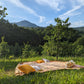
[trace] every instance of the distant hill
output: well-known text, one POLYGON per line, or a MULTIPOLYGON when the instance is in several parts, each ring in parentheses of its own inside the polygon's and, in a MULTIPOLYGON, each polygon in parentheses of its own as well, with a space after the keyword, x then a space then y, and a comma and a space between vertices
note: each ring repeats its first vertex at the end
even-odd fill
POLYGON ((77 30, 78 30, 80 35, 83 36, 84 36, 84 27, 76 27, 72 29, 77 30))
POLYGON ((80 32, 84 32, 84 27, 76 27, 73 29, 80 31, 80 32))
POLYGON ((13 23, 21 27, 33 27, 34 28, 39 27, 37 25, 26 20, 24 20, 19 22, 13 23))
POLYGON ((43 37, 41 33, 44 29, 42 28, 25 28, 14 25, 13 25, 7 21, 3 19, 0 21, 0 43, 1 41, 1 37, 4 36, 5 37, 5 41, 8 42, 9 45, 15 45, 15 43, 19 43, 19 45, 25 45, 23 44, 28 42, 30 45, 35 46, 37 46, 41 44, 43 44, 43 37))

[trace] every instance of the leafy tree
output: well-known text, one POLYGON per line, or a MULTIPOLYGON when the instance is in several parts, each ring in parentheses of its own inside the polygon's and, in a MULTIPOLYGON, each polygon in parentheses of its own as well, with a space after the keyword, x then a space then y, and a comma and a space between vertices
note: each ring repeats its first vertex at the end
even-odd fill
POLYGON ((17 58, 17 56, 21 55, 21 48, 18 43, 16 43, 14 49, 14 56, 16 56, 17 58))
POLYGON ((79 35, 79 31, 75 30, 72 28, 68 28, 68 29, 67 33, 68 31, 67 38, 68 42, 72 42, 72 43, 76 41, 79 37, 82 37, 79 35))
POLYGON ((25 57, 32 57, 35 56, 33 57, 38 56, 38 52, 35 51, 34 48, 33 48, 27 43, 28 44, 24 44, 24 47, 22 51, 22 56, 25 57))
POLYGON ((30 53, 30 57, 33 57, 38 56, 38 52, 37 52, 33 49, 32 49, 28 52, 30 53))
POLYGON ((78 37, 77 41, 74 42, 74 45, 83 45, 84 47, 84 36, 83 36, 79 38, 78 37))
POLYGON ((75 50, 75 56, 83 56, 84 54, 84 46, 80 45, 78 45, 76 46, 74 52, 75 50))
POLYGON ((48 56, 56 56, 57 54, 57 49, 56 42, 53 40, 46 42, 43 47, 43 49, 44 49, 42 53, 48 56))
POLYGON ((5 13, 7 9, 5 6, 2 10, 2 6, 0 6, 0 17, 2 18, 7 17, 5 16, 9 14, 5 13))
POLYGON ((73 44, 74 50, 74 55, 77 56, 75 55, 79 56, 83 56, 84 54, 84 37, 83 36, 79 38, 78 37, 77 42, 76 40, 73 44))
POLYGON ((27 43, 28 44, 24 44, 24 47, 22 52, 22 56, 25 57, 29 57, 30 55, 31 46, 27 43))
POLYGON ((9 53, 9 48, 7 42, 4 41, 4 37, 2 37, 1 40, 2 40, 0 44, 0 57, 7 57, 9 53))
POLYGON ((10 55, 14 55, 14 47, 15 46, 11 45, 9 47, 9 53, 10 55))
POLYGON ((70 23, 68 23, 69 18, 68 18, 64 21, 60 20, 62 19, 56 18, 55 21, 57 23, 56 26, 54 26, 50 25, 49 30, 50 28, 50 32, 43 38, 46 38, 48 42, 43 46, 45 47, 43 48, 46 48, 46 45, 47 43, 47 47, 50 47, 48 49, 48 53, 50 53, 52 55, 56 56, 57 60, 59 58, 57 57, 61 54, 62 50, 62 47, 61 42, 67 41, 66 40, 66 39, 68 32, 67 34, 68 29, 68 25, 69 27, 70 23), (52 44, 52 48, 51 46, 52 44), (51 51, 52 51, 52 52, 51 53, 51 51), (59 54, 59 52, 60 52, 60 53, 59 54))

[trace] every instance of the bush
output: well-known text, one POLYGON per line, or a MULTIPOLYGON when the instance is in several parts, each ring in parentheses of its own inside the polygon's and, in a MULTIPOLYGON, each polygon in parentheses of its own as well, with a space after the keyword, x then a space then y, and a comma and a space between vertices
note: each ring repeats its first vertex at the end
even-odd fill
POLYGON ((33 49, 32 48, 28 43, 26 44, 25 44, 22 52, 22 56, 25 57, 30 57, 37 56, 39 54, 33 49))
POLYGON ((30 57, 34 57, 39 55, 38 54, 35 50, 32 49, 28 52, 30 53, 30 57))
POLYGON ((22 56, 25 57, 29 57, 30 55, 31 46, 27 43, 28 44, 24 44, 24 47, 22 51, 22 56))
POLYGON ((14 47, 14 56, 19 57, 17 56, 21 55, 21 48, 17 42, 14 47))
POLYGON ((14 56, 9 56, 9 59, 14 59, 14 56))
POLYGON ((9 54, 9 47, 7 43, 7 42, 4 41, 4 37, 2 37, 1 40, 2 40, 0 44, 0 57, 7 57, 9 54))

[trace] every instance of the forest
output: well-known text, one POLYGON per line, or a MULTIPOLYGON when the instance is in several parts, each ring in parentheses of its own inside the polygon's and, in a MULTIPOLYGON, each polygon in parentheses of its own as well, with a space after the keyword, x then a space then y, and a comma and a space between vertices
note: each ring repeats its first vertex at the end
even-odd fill
POLYGON ((43 56, 41 55, 48 56, 53 56, 57 58, 57 60, 59 56, 64 57, 68 56, 67 57, 71 56, 74 57, 79 56, 83 56, 84 54, 84 33, 83 31, 81 35, 81 32, 79 30, 75 30, 75 28, 71 28, 69 27, 71 23, 69 23, 69 19, 68 17, 65 21, 60 19, 61 18, 55 18, 56 25, 52 26, 54 25, 51 24, 45 28, 41 27, 35 28, 30 28, 20 27, 15 24, 9 23, 9 21, 4 19, 4 17, 8 14, 4 12, 8 9, 4 8, 3 10, 0 10, 0 17, 1 15, 0 20, 0 58, 4 58, 4 57, 8 58, 25 57, 25 58, 28 57, 43 56))

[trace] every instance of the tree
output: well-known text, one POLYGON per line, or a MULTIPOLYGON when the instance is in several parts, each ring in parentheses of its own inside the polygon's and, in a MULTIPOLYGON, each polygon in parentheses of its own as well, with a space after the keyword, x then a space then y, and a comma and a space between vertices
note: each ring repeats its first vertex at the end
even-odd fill
MULTIPOLYGON (((56 56, 57 54, 57 43, 53 40, 46 42, 43 47, 43 49, 44 49, 42 53, 48 56, 56 56)), ((60 51, 60 55, 61 53, 61 46, 60 49, 59 48, 60 51)))
POLYGON ((83 36, 79 38, 73 43, 74 51, 74 55, 77 56, 75 55, 79 56, 83 56, 84 54, 84 36, 83 36))
POLYGON ((77 56, 83 56, 84 54, 84 46, 82 45, 78 45, 74 47, 76 48, 74 49, 76 57, 77 56))
POLYGON ((36 50, 29 45, 29 43, 25 44, 24 43, 24 47, 22 51, 22 56, 25 57, 32 57, 35 56, 33 57, 38 56, 38 52, 36 52, 36 50))
POLYGON ((0 6, 0 18, 2 18, 7 17, 5 16, 9 14, 7 13, 6 12, 7 8, 5 6, 2 10, 2 6, 0 6))
POLYGON ((48 48, 49 49, 47 49, 49 54, 55 56, 56 56, 57 60, 58 58, 58 57, 62 52, 62 43, 60 43, 66 41, 68 32, 67 33, 68 29, 68 25, 69 27, 70 23, 68 23, 69 18, 68 18, 64 21, 58 18, 56 18, 55 21, 56 22, 56 26, 54 26, 50 25, 49 29, 50 29, 48 34, 44 37, 47 41, 47 42, 48 43, 44 44, 44 48, 48 48), (52 44, 52 48, 51 46, 52 44), (48 47, 46 47, 46 46, 47 46, 48 47), (52 51, 52 52, 51 53, 51 51, 52 51))
POLYGON ((77 41, 74 42, 75 45, 80 45, 84 46, 84 36, 83 36, 79 38, 78 37, 77 41))
POLYGON ((21 48, 18 43, 15 43, 14 50, 14 56, 16 56, 16 57, 20 55, 21 55, 21 48))
POLYGON ((27 43, 28 44, 24 44, 24 47, 22 52, 22 56, 25 57, 29 57, 30 55, 31 46, 27 43))
POLYGON ((2 37, 1 40, 2 40, 0 44, 0 57, 7 57, 9 53, 9 48, 7 42, 4 41, 4 37, 2 37))

